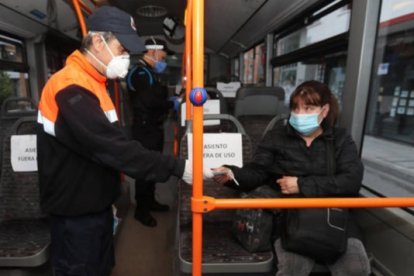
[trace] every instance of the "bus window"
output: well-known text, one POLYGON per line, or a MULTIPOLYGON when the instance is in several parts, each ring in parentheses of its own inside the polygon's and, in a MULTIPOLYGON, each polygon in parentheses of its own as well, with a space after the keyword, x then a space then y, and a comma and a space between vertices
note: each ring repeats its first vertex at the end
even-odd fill
POLYGON ((414 125, 414 43, 414 3, 400 0, 383 0, 377 33, 376 45, 370 84, 370 94, 362 155, 364 162, 369 166, 365 173, 364 184, 380 194, 387 196, 409 196, 413 194, 414 190, 413 182, 414 178, 414 125))
POLYGON ((24 53, 24 45, 22 41, 4 34, 0 34, 0 103, 2 102, 8 97, 12 96, 25 97, 29 96, 28 69, 24 53))
POLYGON ((254 69, 253 74, 253 83, 257 85, 264 85, 265 83, 265 72, 266 56, 266 52, 265 45, 266 44, 262 43, 255 47, 254 69))
POLYGON ((254 61, 254 47, 243 54, 243 58, 244 64, 243 69, 244 67, 242 83, 243 82, 245 84, 252 84, 253 82, 254 61))
MULTIPOLYGON (((350 17, 351 13, 348 5, 345 5, 322 17, 310 24, 281 38, 277 39, 275 56, 280 56, 310 45, 324 40, 346 32, 349 30, 350 17), (331 27, 335 25, 335 29, 331 27)), ((327 7, 326 7, 314 13, 311 17, 322 13, 327 7)))
POLYGON ((340 106, 344 88, 346 63, 346 52, 338 52, 333 54, 318 56, 314 57, 303 62, 299 62, 281 66, 279 67, 274 67, 273 72, 273 78, 274 82, 273 85, 283 87, 285 91, 285 105, 288 106, 291 94, 296 86, 307 80, 317 80, 326 83, 337 98, 340 106))
POLYGON ((261 86, 265 84, 265 74, 266 56, 265 43, 260 43, 243 54, 244 65, 243 70, 243 80, 242 80, 244 84, 252 84, 257 86, 261 86))
POLYGON ((0 60, 2 61, 15 62, 19 63, 23 62, 24 58, 23 57, 23 43, 20 41, 16 39, 0 34, 0 60))
POLYGON ((349 37, 350 10, 350 6, 344 2, 337 1, 311 14, 304 20, 286 28, 282 28, 280 32, 275 31, 274 52, 274 57, 271 62, 273 66, 273 85, 282 87, 285 91, 285 105, 288 105, 291 94, 296 86, 307 80, 317 80, 328 84, 333 93, 338 99, 339 104, 341 105, 344 88, 348 37, 349 37), (330 27, 335 24, 335 28, 330 27))

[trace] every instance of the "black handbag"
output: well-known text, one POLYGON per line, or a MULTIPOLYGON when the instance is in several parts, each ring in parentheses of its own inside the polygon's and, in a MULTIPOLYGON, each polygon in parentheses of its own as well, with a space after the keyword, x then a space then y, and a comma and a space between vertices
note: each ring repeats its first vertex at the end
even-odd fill
MULTIPOLYGON (((333 263, 345 252, 347 244, 347 235, 348 209, 340 208, 310 208, 306 209, 288 209, 283 212, 281 220, 281 241, 282 247, 286 250, 300 254, 311 258, 320 263, 333 263)), ((335 169, 335 163, 333 145, 333 140, 327 140, 328 175, 334 175, 335 169)))
MULTIPOLYGON (((235 218, 232 225, 232 234, 241 245, 243 248, 252 253, 257 252, 269 251, 272 247, 272 237, 274 226, 274 217, 278 212, 277 210, 251 209, 238 209, 236 211, 235 218)), ((265 184, 248 193, 242 193, 241 198, 269 198, 280 197, 280 193, 265 184)))

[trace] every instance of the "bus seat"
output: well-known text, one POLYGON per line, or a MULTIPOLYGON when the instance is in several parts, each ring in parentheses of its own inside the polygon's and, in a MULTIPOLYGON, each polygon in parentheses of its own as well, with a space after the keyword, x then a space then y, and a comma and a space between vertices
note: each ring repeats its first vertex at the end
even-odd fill
POLYGON ((283 88, 279 87, 243 87, 238 90, 236 95, 234 115, 242 124, 246 130, 247 133, 252 140, 254 146, 259 142, 266 126, 273 117, 278 114, 284 113, 287 111, 284 105, 284 100, 285 94, 283 88))
POLYGON ((35 103, 29 98, 23 97, 10 97, 6 99, 2 103, 1 107, 0 116, 2 120, 5 119, 10 119, 15 118, 13 119, 24 117, 32 116, 36 115, 37 111, 37 107, 35 103))
POLYGON ((40 206, 38 180, 37 171, 25 172, 16 172, 12 169, 11 160, 11 135, 30 135, 35 134, 36 116, 18 119, 12 126, 3 139, 2 144, 2 160, 0 184, 0 267, 37 267, 46 263, 49 258, 49 249, 50 239, 49 228, 45 214, 41 213, 40 206))
MULTIPOLYGON (((0 145, 3 145, 2 141, 4 137, 9 134, 7 132, 11 130, 12 125, 20 118, 31 116, 37 116, 37 108, 35 104, 32 100, 28 98, 14 97, 9 97, 4 100, 1 106, 0 113, 0 145)), ((0 151, 0 163, 2 159, 2 151, 0 151)))
MULTIPOLYGON (((220 106, 220 113, 218 114, 228 114, 228 108, 226 99, 223 97, 222 93, 215 88, 209 87, 205 88, 209 96, 209 99, 218 100, 219 100, 220 106)), ((234 126, 235 125, 228 122, 230 121, 226 120, 225 121, 221 121, 217 124, 213 125, 205 126, 204 129, 207 132, 225 132, 229 130, 227 129, 234 127, 234 126)), ((181 139, 184 135, 186 132, 186 127, 182 125, 182 114, 181 109, 180 107, 180 109, 177 115, 178 115, 178 125, 179 123, 178 132, 178 138, 181 139)), ((185 104, 185 100, 181 103, 181 108, 185 104)))
POLYGON ((262 137, 263 138, 267 132, 271 130, 277 125, 282 124, 286 124, 288 119, 288 115, 286 114, 279 114, 275 116, 274 116, 270 121, 265 128, 263 132, 262 137))
MULTIPOLYGON (((232 275, 274 275, 266 273, 272 272, 273 266, 273 252, 250 253, 241 247, 232 236, 231 231, 232 220, 235 210, 215 210, 203 215, 203 272, 204 274, 231 273, 235 273, 232 275)), ((187 275, 191 273, 192 265, 192 217, 191 206, 192 186, 181 181, 179 187, 179 202, 178 239, 179 263, 180 270, 182 274, 187 275)), ((242 134, 242 148, 244 162, 250 160, 252 155, 252 149, 250 140, 240 123, 232 115, 220 114, 218 115, 205 115, 204 120, 213 120, 218 119, 232 123, 234 132, 242 134)), ((219 185, 212 180, 204 181, 203 189, 205 195, 212 196, 218 198, 239 198, 239 193, 233 189, 219 185)), ((187 145, 187 135, 182 138, 180 154, 182 158, 187 158, 188 154, 187 145)))
POLYGON ((226 99, 220 91, 213 87, 205 87, 206 91, 209 96, 210 99, 218 99, 220 102, 220 114, 229 114, 228 109, 228 105, 226 99))

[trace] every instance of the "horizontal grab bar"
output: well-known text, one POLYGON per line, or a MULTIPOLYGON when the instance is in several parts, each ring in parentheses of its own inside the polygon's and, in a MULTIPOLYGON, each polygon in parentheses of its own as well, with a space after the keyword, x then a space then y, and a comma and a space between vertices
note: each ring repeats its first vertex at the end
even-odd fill
POLYGON ((205 213, 217 209, 237 209, 260 208, 268 209, 273 208, 326 208, 330 207, 351 208, 370 208, 393 207, 414 207, 414 197, 373 198, 272 198, 274 199, 264 198, 222 199, 223 198, 218 199, 211 197, 205 196, 199 199, 192 198, 192 210, 195 212, 205 213))

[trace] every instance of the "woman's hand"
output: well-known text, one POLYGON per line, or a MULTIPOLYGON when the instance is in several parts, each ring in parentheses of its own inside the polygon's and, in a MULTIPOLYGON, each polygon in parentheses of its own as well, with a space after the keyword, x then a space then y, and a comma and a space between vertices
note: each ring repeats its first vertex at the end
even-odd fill
POLYGON ((283 177, 277 180, 276 182, 280 187, 282 194, 299 194, 298 179, 297 177, 289 176, 283 176, 283 177))
POLYGON ((219 183, 220 184, 224 184, 232 180, 233 180, 234 176, 232 172, 229 168, 223 167, 219 167, 217 168, 213 168, 211 169, 214 176, 213 178, 215 182, 219 183))

